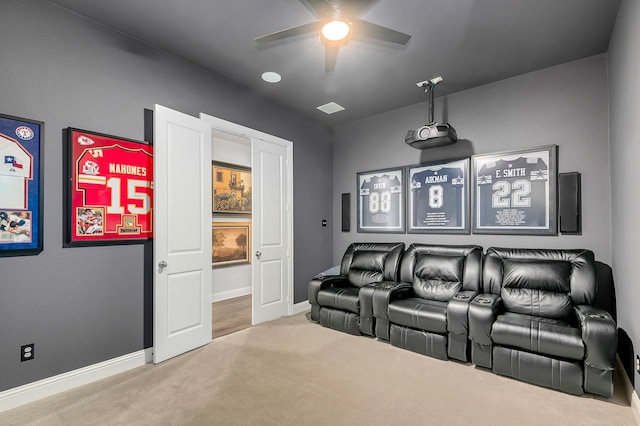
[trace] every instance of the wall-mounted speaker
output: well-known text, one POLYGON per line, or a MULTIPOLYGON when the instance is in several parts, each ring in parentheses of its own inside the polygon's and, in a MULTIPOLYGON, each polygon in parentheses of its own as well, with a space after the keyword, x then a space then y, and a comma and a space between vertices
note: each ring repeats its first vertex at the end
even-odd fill
POLYGON ((580 173, 576 172, 559 173, 559 224, 561 233, 570 234, 581 234, 581 184, 580 173))
POLYGON ((350 232, 350 193, 343 193, 342 196, 342 232, 350 232))

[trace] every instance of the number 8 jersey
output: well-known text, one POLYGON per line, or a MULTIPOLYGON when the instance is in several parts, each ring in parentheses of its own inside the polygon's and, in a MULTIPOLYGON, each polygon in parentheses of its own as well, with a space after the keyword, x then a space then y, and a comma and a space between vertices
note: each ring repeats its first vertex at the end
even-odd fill
POLYGON ((104 207, 104 234, 125 234, 121 230, 125 224, 123 220, 125 215, 136 216, 138 225, 142 234, 151 233, 153 185, 153 178, 152 155, 142 149, 128 149, 116 144, 93 149, 86 149, 78 158, 76 165, 76 189, 74 196, 77 205, 95 208, 104 207))

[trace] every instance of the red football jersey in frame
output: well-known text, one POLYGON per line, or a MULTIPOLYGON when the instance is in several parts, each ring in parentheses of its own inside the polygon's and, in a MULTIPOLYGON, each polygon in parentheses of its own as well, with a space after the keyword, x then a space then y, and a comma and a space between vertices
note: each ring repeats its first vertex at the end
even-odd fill
POLYGON ((153 199, 153 157, 152 146, 141 143, 93 133, 71 130, 72 158, 73 171, 71 175, 73 192, 71 203, 72 228, 71 233, 71 241, 94 241, 147 239, 152 237, 153 199))

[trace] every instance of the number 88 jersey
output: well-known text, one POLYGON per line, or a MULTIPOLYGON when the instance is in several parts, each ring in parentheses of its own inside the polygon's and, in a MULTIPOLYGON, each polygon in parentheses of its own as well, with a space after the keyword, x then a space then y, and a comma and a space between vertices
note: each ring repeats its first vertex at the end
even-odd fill
POLYGON ((360 195, 362 199, 361 223, 363 227, 381 226, 390 227, 401 227, 401 222, 399 205, 402 188, 400 180, 395 176, 385 174, 381 176, 375 176, 363 182, 360 189, 360 195))

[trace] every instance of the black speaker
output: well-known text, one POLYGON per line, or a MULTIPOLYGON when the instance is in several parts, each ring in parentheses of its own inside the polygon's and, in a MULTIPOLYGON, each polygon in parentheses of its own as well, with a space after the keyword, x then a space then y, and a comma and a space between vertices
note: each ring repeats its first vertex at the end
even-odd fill
POLYGON ((580 173, 576 172, 559 173, 559 198, 560 232, 567 234, 581 234, 581 184, 580 173))
POLYGON ((350 232, 350 193, 343 193, 342 196, 342 232, 350 232))

